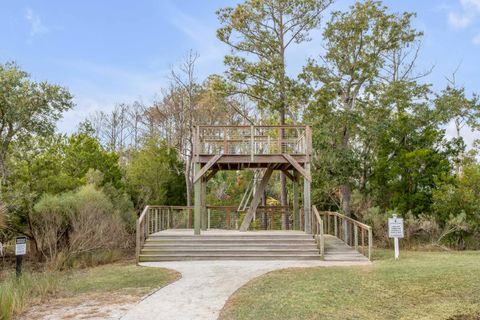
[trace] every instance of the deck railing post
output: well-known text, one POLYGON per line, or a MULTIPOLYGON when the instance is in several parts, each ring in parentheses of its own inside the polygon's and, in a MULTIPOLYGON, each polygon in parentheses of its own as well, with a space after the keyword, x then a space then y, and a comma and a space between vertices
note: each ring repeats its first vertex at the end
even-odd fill
POLYGON ((338 225, 337 218, 339 218, 335 215, 333 216, 334 218, 334 234, 337 238, 338 236, 338 225))
POLYGON ((211 209, 209 209, 211 208, 207 209, 207 214, 208 216, 207 221, 208 219, 207 228, 210 229, 211 209))
POLYGON ((320 220, 319 225, 320 223, 320 254, 323 258, 324 254, 324 234, 323 229, 324 227, 323 220, 320 220))
POLYGON ((371 260, 372 247, 373 243, 372 244, 373 240, 373 237, 372 230, 370 227, 368 230, 368 259, 371 260))
POLYGON ((141 233, 140 223, 139 219, 137 219, 136 224, 136 261, 137 265, 139 262, 139 258, 141 245, 140 241, 141 235, 140 231, 141 233))
POLYGON ((250 128, 250 147, 251 161, 254 161, 255 149, 255 143, 254 139, 255 135, 255 129, 253 125, 251 125, 250 128))
POLYGON ((353 228, 353 234, 355 241, 355 250, 358 250, 358 226, 355 224, 353 228))

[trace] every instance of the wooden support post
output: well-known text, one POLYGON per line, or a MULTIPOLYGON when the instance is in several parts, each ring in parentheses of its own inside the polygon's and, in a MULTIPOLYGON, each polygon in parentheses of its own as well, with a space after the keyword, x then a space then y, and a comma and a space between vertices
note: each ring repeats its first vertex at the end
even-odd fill
POLYGON ((231 229, 231 208, 227 208, 226 211, 226 229, 231 229))
MULTIPOLYGON (((199 179, 194 183, 194 234, 196 235, 200 235, 201 224, 202 204, 201 196, 202 192, 202 181, 203 180, 199 179)), ((194 168, 195 174, 199 172, 201 168, 200 163, 195 163, 194 168)))
POLYGON ((338 237, 338 224, 337 220, 338 220, 336 215, 332 216, 334 217, 334 233, 335 237, 338 237))
POLYGON ((305 169, 304 169, 306 174, 304 177, 304 213, 305 229, 305 233, 311 234, 312 230, 311 223, 311 184, 310 179, 306 178, 310 176, 310 163, 305 163, 305 169))
POLYGON ((269 166, 265 172, 259 185, 255 192, 254 198, 253 198, 249 208, 239 229, 239 231, 246 231, 249 227, 261 199, 261 197, 273 172, 273 167, 269 166))
POLYGON ((208 223, 207 228, 210 229, 211 223, 211 209, 207 209, 207 213, 208 217, 207 216, 208 220, 208 223))
POLYGON ((354 228, 354 246, 357 251, 358 249, 358 227, 355 223, 354 228))
POLYGON ((202 177, 200 180, 201 180, 201 208, 202 212, 201 225, 202 230, 207 230, 207 218, 206 199, 206 187, 207 183, 205 179, 205 178, 202 177))
POLYGON ((296 230, 300 230, 300 221, 299 200, 299 176, 298 172, 294 169, 294 175, 295 179, 293 181, 293 212, 294 222, 293 229, 296 230))
POLYGON ((250 144, 250 151, 251 159, 252 163, 254 161, 255 151, 255 140, 254 142, 255 136, 255 129, 253 125, 250 126, 251 131, 250 144))
POLYGON ((371 260, 372 251, 373 241, 373 237, 372 230, 370 227, 368 230, 368 259, 371 260))

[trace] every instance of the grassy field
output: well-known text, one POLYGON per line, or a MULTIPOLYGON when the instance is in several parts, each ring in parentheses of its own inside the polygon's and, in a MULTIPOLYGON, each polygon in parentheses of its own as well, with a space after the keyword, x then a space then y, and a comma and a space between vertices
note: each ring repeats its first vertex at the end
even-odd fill
POLYGON ((292 269, 272 272, 253 280, 239 290, 231 297, 222 311, 220 319, 457 319, 480 319, 480 252, 402 252, 400 260, 394 262, 392 251, 378 250, 374 256, 374 264, 369 267, 343 267, 300 269, 292 269))
POLYGON ((125 262, 106 265, 80 270, 65 272, 46 272, 24 273, 20 279, 16 279, 15 274, 4 275, 0 283, 0 319, 9 319, 14 315, 22 313, 29 306, 38 304, 48 299, 71 297, 87 294, 107 295, 113 293, 140 297, 154 289, 162 287, 178 279, 179 274, 171 270, 159 268, 149 268, 137 267, 131 262, 125 262))

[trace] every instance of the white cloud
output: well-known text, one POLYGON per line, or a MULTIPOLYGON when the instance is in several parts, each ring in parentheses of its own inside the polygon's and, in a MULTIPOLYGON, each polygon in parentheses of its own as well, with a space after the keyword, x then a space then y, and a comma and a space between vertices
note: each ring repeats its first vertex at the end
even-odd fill
POLYGON ((472 9, 476 10, 480 12, 480 0, 462 0, 460 1, 462 5, 462 6, 465 10, 472 9))
POLYGON ((450 8, 448 15, 448 22, 451 27, 458 29, 462 29, 467 27, 471 25, 480 15, 480 0, 459 0, 461 7, 461 12, 455 11, 450 8))
POLYGON ((451 26, 457 29, 461 29, 467 27, 471 24, 473 20, 473 16, 470 14, 459 14, 455 12, 450 12, 448 15, 448 21, 451 26))
POLYGON ((472 43, 476 45, 480 45, 480 33, 478 34, 472 39, 472 43))
POLYGON ((30 35, 31 37, 35 37, 35 36, 47 33, 49 31, 48 27, 43 24, 40 18, 31 8, 27 8, 26 16, 25 17, 30 24, 31 28, 30 31, 30 35))

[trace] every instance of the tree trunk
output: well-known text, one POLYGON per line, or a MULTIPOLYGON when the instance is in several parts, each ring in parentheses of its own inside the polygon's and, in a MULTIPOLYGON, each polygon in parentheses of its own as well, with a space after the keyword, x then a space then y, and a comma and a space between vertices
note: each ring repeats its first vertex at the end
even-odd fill
POLYGON ((344 214, 349 217, 351 216, 350 202, 351 194, 351 189, 349 184, 347 183, 341 185, 341 207, 344 214))

